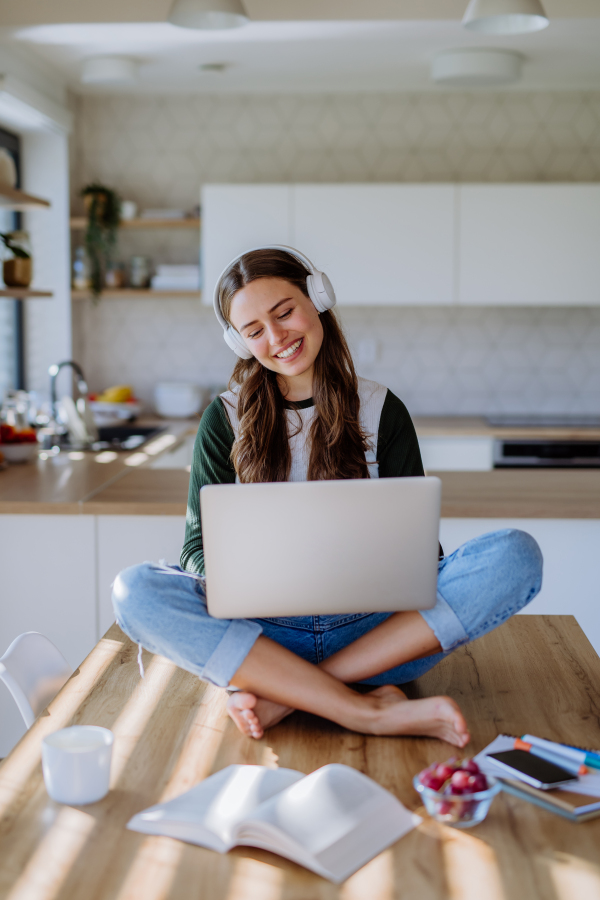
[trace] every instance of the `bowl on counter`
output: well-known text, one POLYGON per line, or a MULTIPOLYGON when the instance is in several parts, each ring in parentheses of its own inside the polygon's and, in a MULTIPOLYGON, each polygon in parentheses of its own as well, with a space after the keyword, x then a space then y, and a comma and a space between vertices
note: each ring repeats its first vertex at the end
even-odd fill
POLYGON ((0 452, 8 463, 25 463, 37 458, 38 452, 40 448, 37 442, 30 442, 3 444, 0 443, 0 452))
POLYGON ((203 389, 197 384, 181 382, 164 382, 156 384, 155 393, 155 405, 157 413, 161 416, 167 418, 187 418, 198 414, 202 408, 204 393, 203 389))

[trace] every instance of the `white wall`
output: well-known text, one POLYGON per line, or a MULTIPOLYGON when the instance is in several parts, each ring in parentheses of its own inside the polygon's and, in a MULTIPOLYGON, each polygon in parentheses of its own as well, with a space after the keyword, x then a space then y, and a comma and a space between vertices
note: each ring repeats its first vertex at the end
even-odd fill
POLYGON ((25 354, 27 389, 48 393, 48 368, 52 363, 71 358, 71 326, 68 139, 65 133, 40 132, 26 132, 22 137, 22 159, 24 178, 23 185, 24 189, 51 201, 51 208, 31 210, 26 213, 26 228, 30 231, 34 253, 34 287, 53 291, 54 297, 26 301, 25 310, 26 347, 25 354))
MULTIPOLYGON (((100 178, 142 206, 194 206, 203 182, 600 181, 600 93, 444 92, 423 94, 299 95, 280 96, 200 95, 160 97, 90 96, 77 98, 72 177, 73 207, 79 207, 78 189, 93 178, 100 178)), ((383 382, 402 397, 413 413, 470 413, 499 411, 598 412, 600 384, 600 309, 446 309, 434 307, 426 309, 345 309, 342 318, 356 353, 363 338, 370 353, 375 348, 375 362, 357 362, 361 374, 383 382)), ((211 313, 192 300, 140 300, 74 304, 74 351, 95 391, 113 383, 131 383, 143 400, 151 401, 155 381, 176 378, 216 384, 227 382, 233 363, 211 313)), ((145 253, 158 262, 194 262, 199 248, 194 232, 122 232, 121 257, 125 261, 134 253, 145 253)))

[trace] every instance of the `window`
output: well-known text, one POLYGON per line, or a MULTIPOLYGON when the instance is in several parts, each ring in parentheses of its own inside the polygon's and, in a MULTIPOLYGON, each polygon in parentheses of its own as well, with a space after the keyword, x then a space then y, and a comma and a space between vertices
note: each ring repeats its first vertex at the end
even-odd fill
MULTIPOLYGON (((0 402, 7 388, 24 388, 23 343, 23 314, 21 302, 10 298, 0 298, 0 402)), ((13 157, 17 171, 17 185, 20 186, 20 140, 18 136, 0 128, 0 146, 6 149, 13 157)), ((0 232, 12 231, 20 227, 21 214, 0 208, 0 232)))

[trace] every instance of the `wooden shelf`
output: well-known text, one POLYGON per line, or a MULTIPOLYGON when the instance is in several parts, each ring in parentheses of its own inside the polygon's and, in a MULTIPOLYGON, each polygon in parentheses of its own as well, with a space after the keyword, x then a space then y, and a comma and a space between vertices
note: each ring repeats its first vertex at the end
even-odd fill
POLYGON ((0 297, 5 297, 17 299, 40 298, 52 297, 53 293, 48 291, 44 291, 26 288, 10 288, 4 287, 0 289, 0 297))
MULTIPOLYGON (((200 218, 170 219, 149 219, 139 218, 130 220, 122 220, 119 227, 127 229, 200 229, 200 218)), ((84 217, 73 217, 70 221, 71 230, 85 230, 88 220, 84 217)))
MULTIPOLYGON (((200 299, 202 293, 198 290, 194 291, 188 290, 163 290, 141 289, 124 288, 122 289, 107 289, 102 292, 101 299, 146 299, 150 298, 165 299, 200 299)), ((91 295, 90 291, 72 290, 71 294, 72 300, 83 300, 90 299, 91 295)))
POLYGON ((7 185, 0 185, 0 208, 8 208, 16 211, 42 207, 47 208, 51 206, 50 202, 42 198, 27 193, 19 189, 10 187, 7 185))

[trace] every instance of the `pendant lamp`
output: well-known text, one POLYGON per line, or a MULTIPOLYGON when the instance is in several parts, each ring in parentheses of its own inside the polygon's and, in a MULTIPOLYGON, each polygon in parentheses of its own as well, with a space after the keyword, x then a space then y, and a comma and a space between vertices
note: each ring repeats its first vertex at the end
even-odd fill
POLYGON ((549 21, 540 0, 470 0, 469 4, 462 21, 465 27, 474 32, 491 35, 505 35, 529 33, 543 29, 549 25, 549 21))
POLYGON ((175 0, 169 14, 168 21, 177 26, 194 29, 215 30, 240 27, 248 23, 248 18, 240 0, 175 0))

